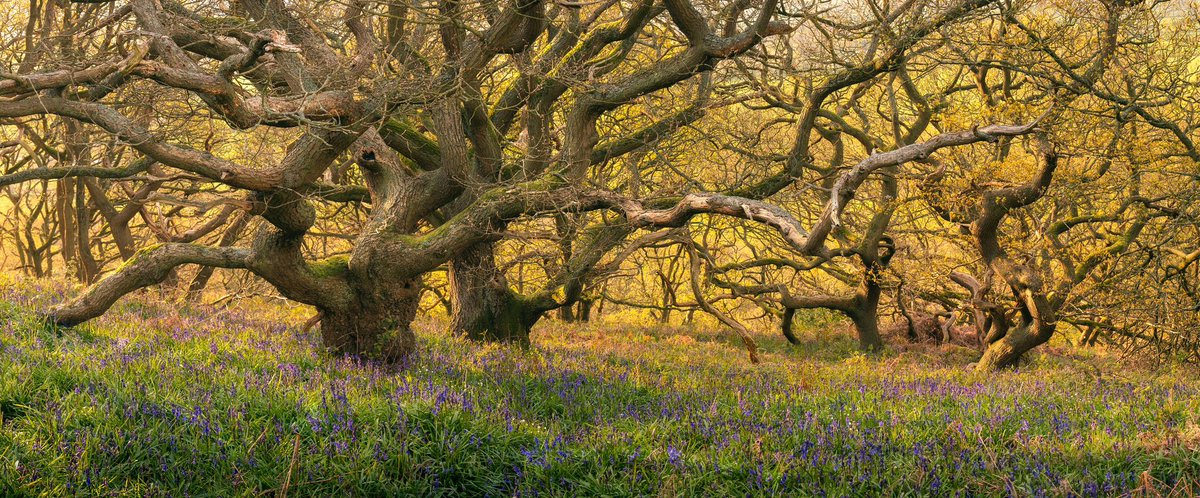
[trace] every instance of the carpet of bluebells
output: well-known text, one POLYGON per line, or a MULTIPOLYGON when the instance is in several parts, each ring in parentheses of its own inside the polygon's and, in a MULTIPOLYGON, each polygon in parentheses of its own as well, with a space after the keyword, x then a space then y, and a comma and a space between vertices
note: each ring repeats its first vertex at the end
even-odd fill
POLYGON ((1043 354, 1024 370, 983 376, 965 368, 971 355, 894 348, 876 358, 858 355, 845 335, 814 331, 800 348, 763 336, 764 364, 751 365, 737 345, 716 330, 542 324, 531 348, 476 344, 444 335, 434 321, 422 325, 420 354, 401 369, 321 353, 316 331, 303 332, 305 309, 262 302, 217 308, 162 303, 153 292, 125 299, 107 315, 84 326, 61 330, 42 324, 34 312, 75 292, 63 283, 0 277, 0 496, 758 496, 1185 496, 1200 491, 1200 398, 1194 372, 1178 367, 1157 370, 1101 369, 1105 362, 1043 354))

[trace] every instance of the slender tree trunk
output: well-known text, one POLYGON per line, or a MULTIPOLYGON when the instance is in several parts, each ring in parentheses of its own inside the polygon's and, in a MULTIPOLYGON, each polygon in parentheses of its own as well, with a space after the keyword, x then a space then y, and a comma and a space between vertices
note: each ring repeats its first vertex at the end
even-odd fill
POLYGON ((87 203, 87 193, 79 181, 75 180, 77 182, 74 188, 76 213, 75 218, 77 233, 75 240, 79 259, 79 264, 77 274, 79 280, 86 283, 93 283, 100 274, 99 264, 91 252, 91 212, 87 203))
MULTIPOLYGON (((662 290, 662 297, 659 322, 664 325, 669 325, 671 314, 677 305, 678 299, 675 290, 675 284, 661 269, 658 273, 662 290)), ((675 268, 674 260, 668 270, 673 273, 675 268)))
POLYGON ((586 323, 591 321, 592 309, 595 301, 591 299, 581 299, 578 303, 579 309, 577 315, 577 321, 586 323))
POLYGON ((796 310, 795 308, 787 307, 784 311, 781 324, 782 333, 789 343, 795 345, 800 344, 800 341, 794 333, 793 327, 794 317, 796 310))
POLYGON ((75 196, 75 181, 71 179, 65 179, 57 182, 56 189, 56 200, 54 208, 59 218, 60 253, 65 266, 70 270, 73 265, 78 253, 76 240, 78 232, 75 225, 76 212, 74 208, 75 196))
POLYGON ((589 321, 591 312, 591 308, 594 304, 594 300, 576 299, 572 300, 568 295, 567 303, 559 308, 559 319, 564 322, 571 323, 580 323, 589 321))

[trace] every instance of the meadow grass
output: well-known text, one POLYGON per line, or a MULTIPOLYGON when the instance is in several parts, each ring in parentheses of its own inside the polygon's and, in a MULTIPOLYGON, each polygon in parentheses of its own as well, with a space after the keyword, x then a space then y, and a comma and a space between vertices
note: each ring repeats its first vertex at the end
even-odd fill
POLYGON ((73 292, 60 282, 0 278, 0 496, 746 496, 1099 496, 1192 494, 1200 470, 1200 399, 1193 369, 1133 369, 1110 358, 1042 354, 1021 371, 984 375, 968 370, 971 354, 952 349, 895 347, 876 357, 857 354, 846 335, 812 330, 798 348, 771 336, 760 337, 765 363, 751 366, 741 348, 714 329, 546 323, 538 328, 531 349, 474 343, 445 335, 437 322, 422 324, 419 355, 400 368, 322 354, 316 332, 302 332, 305 309, 257 301, 221 309, 162 303, 149 294, 127 298, 107 315, 84 326, 64 330, 42 324, 35 312, 73 292))

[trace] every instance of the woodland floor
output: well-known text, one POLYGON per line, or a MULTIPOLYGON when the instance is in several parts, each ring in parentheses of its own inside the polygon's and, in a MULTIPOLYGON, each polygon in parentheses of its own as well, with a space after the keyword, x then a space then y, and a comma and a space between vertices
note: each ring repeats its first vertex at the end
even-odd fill
POLYGON ((764 363, 752 366, 736 343, 717 330, 548 323, 539 326, 531 349, 475 344, 441 334, 431 321, 421 327, 421 354, 402 370, 321 354, 315 331, 301 332, 305 311, 274 303, 246 303, 222 309, 154 302, 151 294, 126 299, 100 320, 67 331, 41 325, 32 312, 72 292, 64 283, 0 277, 0 496, 652 496, 739 495, 840 496, 1189 496, 1200 492, 1200 388, 1194 368, 1137 366, 1102 353, 1047 348, 1020 371, 983 375, 966 369, 974 354, 962 348, 895 345, 879 356, 860 356, 845 332, 809 331, 800 347, 763 335, 764 363))

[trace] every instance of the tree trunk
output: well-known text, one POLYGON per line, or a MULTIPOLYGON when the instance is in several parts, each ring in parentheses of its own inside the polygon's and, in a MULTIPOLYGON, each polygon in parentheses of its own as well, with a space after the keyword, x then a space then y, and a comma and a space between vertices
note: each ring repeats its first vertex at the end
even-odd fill
MULTIPOLYGON (((881 222, 873 242, 872 253, 863 259, 864 268, 863 277, 847 315, 851 318, 858 336, 860 348, 865 351, 881 351, 884 345, 879 330, 878 310, 882 294, 881 278, 895 251, 892 241, 882 235, 882 227, 886 227, 886 223, 881 222)), ((885 213, 888 217, 891 213, 885 213)))
POLYGON ((783 334, 790 344, 797 345, 801 343, 798 337, 794 334, 793 325, 796 308, 786 307, 783 314, 781 325, 782 334, 783 334))
POLYGON ((392 362, 400 361, 416 350, 415 335, 411 327, 418 308, 421 282, 414 280, 404 282, 384 284, 374 283, 374 288, 367 292, 360 291, 356 300, 344 309, 321 309, 321 331, 323 346, 336 353, 355 355, 392 362))
POLYGON ((58 182, 56 186, 56 195, 55 210, 59 220, 60 253, 65 266, 69 271, 74 266, 74 262, 78 253, 76 239, 78 232, 75 226, 76 211, 74 207, 75 197, 74 191, 75 183, 74 179, 65 179, 58 182))
POLYGON ((592 309, 595 301, 591 299, 582 299, 578 301, 579 310, 575 319, 579 322, 590 322, 591 318, 592 309))
POLYGON ((879 296, 877 291, 873 297, 868 296, 858 301, 856 309, 849 315, 853 323, 859 342, 860 349, 867 351, 879 351, 883 349, 883 342, 879 331, 878 312, 879 296))
POLYGON ((576 317, 574 311, 574 306, 569 305, 559 308, 559 319, 564 322, 568 323, 572 323, 576 321, 576 317))
POLYGON ((977 365, 978 370, 987 371, 1016 366, 1024 353, 1047 342, 1054 333, 1055 324, 1051 323, 1038 326, 1033 323, 1028 323, 1010 330, 1000 339, 988 345, 977 365))
POLYGON ((1020 317, 1019 324, 1009 329, 1006 317, 1000 316, 995 326, 1004 336, 990 342, 977 365, 978 369, 984 371, 1016 365, 1022 354, 1048 341, 1055 331, 1057 322, 1057 310, 1062 301, 1054 302, 1048 297, 1038 272, 1034 269, 1011 259, 1000 244, 999 227, 1006 215, 1012 210, 1032 204, 1043 196, 1051 181, 1058 162, 1058 156, 1048 150, 1043 152, 1043 165, 1038 174, 1024 185, 985 192, 980 216, 972 223, 971 229, 982 257, 992 271, 1006 282, 1013 293, 1020 317))
POLYGON ((75 226, 78 232, 75 239, 78 253, 79 266, 77 268, 77 276, 80 281, 88 284, 92 283, 98 278, 100 271, 100 265, 91 252, 91 212, 87 203, 87 192, 77 179, 74 187, 76 216, 75 214, 75 226))
POLYGON ((543 313, 531 306, 510 290, 505 277, 495 264, 494 243, 486 242, 471 247, 451 261, 449 275, 453 307, 451 330, 476 340, 512 342, 528 345, 530 330, 543 313))
POLYGON ((568 297, 567 303, 559 308, 559 319, 568 323, 581 323, 590 321, 591 309, 595 300, 587 299, 575 299, 573 300, 568 297))

